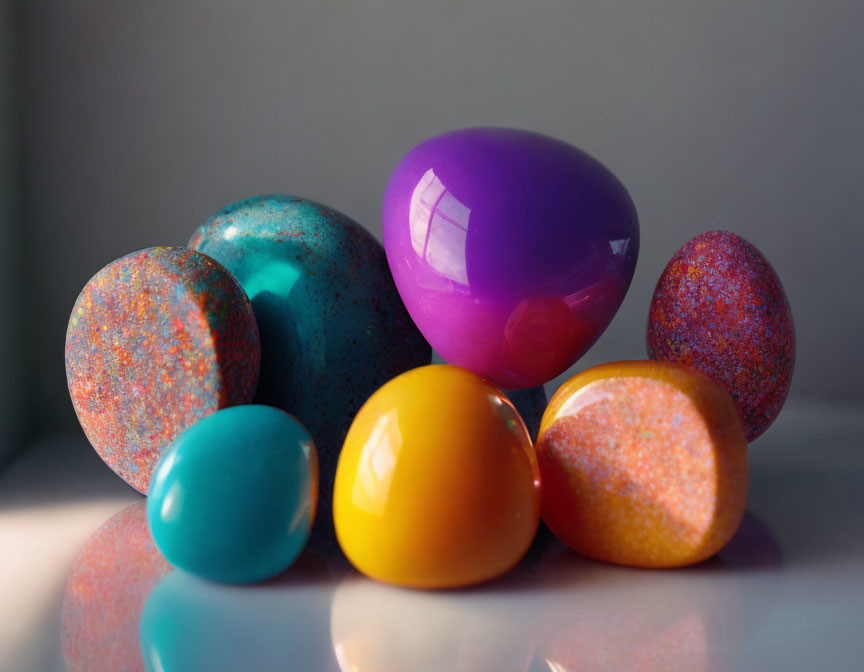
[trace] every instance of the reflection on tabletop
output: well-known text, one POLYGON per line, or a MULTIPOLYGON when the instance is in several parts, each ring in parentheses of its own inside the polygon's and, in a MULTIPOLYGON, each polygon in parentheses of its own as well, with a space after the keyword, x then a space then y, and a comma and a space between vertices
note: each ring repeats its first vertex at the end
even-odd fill
POLYGON ((172 569, 157 551, 147 529, 145 501, 140 501, 114 515, 91 536, 79 553, 67 581, 62 614, 62 649, 69 672, 135 670, 196 672, 239 669, 362 672, 446 671, 461 672, 572 672, 578 670, 709 670, 729 667, 724 657, 773 609, 772 590, 760 590, 757 607, 744 601, 758 599, 741 588, 741 575, 754 571, 775 571, 782 567, 781 551, 765 525, 749 513, 734 541, 716 557, 691 569, 672 571, 633 570, 589 561, 566 549, 543 527, 525 559, 507 577, 462 591, 410 591, 374 582, 353 571, 337 551, 325 556, 307 552, 286 573, 263 585, 231 586, 209 583, 172 569))

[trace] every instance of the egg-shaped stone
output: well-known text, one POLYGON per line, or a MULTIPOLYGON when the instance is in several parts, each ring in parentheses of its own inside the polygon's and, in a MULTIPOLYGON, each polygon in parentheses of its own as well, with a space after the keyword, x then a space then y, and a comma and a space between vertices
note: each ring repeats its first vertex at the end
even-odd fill
POLYGON ((540 483, 535 454, 525 425, 512 405, 498 388, 468 370, 446 365, 432 365, 408 371, 384 385, 363 405, 350 428, 339 461, 334 489, 333 513, 337 538, 347 558, 364 574, 385 582, 420 588, 443 588, 465 586, 497 577, 512 568, 529 549, 539 522, 540 483))
POLYGON ((258 376, 260 357, 258 330, 250 302, 238 282, 222 265, 202 253, 179 247, 153 247, 125 256, 102 269, 85 286, 74 305, 66 336, 65 361, 69 392, 80 423, 96 452, 120 477, 146 495, 153 469, 163 451, 184 429, 219 409, 252 400, 258 376))
POLYGON ((297 420, 280 409, 257 405, 245 405, 222 410, 196 423, 177 438, 166 452, 155 470, 148 501, 148 522, 155 544, 172 565, 203 578, 226 583, 249 583, 270 578, 282 572, 295 560, 305 546, 315 517, 318 493, 318 468, 315 447, 307 431, 297 420))
POLYGON ((795 335, 791 310, 781 282, 771 265, 753 245, 736 234, 722 231, 710 231, 694 238, 677 251, 659 279, 650 308, 647 332, 647 348, 650 359, 682 363, 704 372, 725 387, 732 396, 750 441, 761 435, 779 415, 791 385, 795 358, 795 335))
POLYGON ((426 339, 446 361, 474 371, 508 390, 542 385, 567 369, 599 338, 617 311, 632 279, 640 243, 636 210, 624 186, 604 165, 583 151, 558 140, 528 131, 498 128, 470 128, 446 133, 423 142, 403 157, 390 178, 383 204, 383 235, 390 268, 405 305, 426 339))
POLYGON ((697 563, 715 554, 732 538, 740 523, 746 507, 748 483, 747 445, 743 427, 730 396, 721 386, 703 374, 682 365, 663 362, 635 361, 604 364, 587 370, 566 381, 553 396, 543 418, 536 448, 543 485, 542 517, 554 534, 572 549, 597 560, 638 567, 677 567, 697 563))
POLYGON ((322 472, 321 513, 318 526, 329 526, 332 485, 338 455, 353 416, 371 394, 391 378, 407 370, 430 362, 431 350, 407 314, 389 272, 383 247, 361 226, 339 212, 315 202, 290 196, 271 195, 239 200, 216 213, 193 235, 189 246, 217 259, 236 276, 251 300, 261 333, 262 366, 255 403, 277 406, 296 416, 307 427, 316 443, 322 472))

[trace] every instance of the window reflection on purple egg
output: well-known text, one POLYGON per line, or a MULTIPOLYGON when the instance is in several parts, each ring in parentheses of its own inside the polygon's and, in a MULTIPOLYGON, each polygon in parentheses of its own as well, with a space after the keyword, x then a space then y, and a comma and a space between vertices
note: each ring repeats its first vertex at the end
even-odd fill
POLYGON ((478 128, 451 132, 423 142, 405 156, 392 175, 383 203, 383 233, 389 264, 403 301, 426 339, 449 363, 468 368, 511 390, 541 385, 564 371, 593 345, 611 321, 628 289, 638 254, 638 219, 626 189, 602 164, 575 147, 539 134, 510 129, 478 128))

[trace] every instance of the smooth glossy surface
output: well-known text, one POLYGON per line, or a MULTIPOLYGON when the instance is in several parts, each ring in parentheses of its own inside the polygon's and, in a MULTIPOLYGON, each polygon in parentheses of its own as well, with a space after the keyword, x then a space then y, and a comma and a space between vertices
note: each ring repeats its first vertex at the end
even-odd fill
POLYGON ((498 593, 491 592, 479 597, 474 591, 449 591, 445 592, 409 591, 348 575, 340 584, 333 595, 330 617, 330 634, 341 672, 377 672, 393 670, 409 670, 413 672, 526 672, 536 649, 531 624, 518 620, 518 609, 506 584, 498 593))
MULTIPOLYGON (((864 407, 793 401, 751 453, 751 488, 747 514, 735 538, 713 558, 692 568, 661 571, 632 569, 591 561, 542 534, 515 569, 499 580, 464 591, 408 591, 372 581, 328 558, 326 571, 302 555, 282 577, 265 584, 239 587, 208 583, 178 573, 160 585, 158 601, 176 615, 173 640, 150 638, 168 663, 183 655, 181 672, 211 672, 222 669, 213 653, 224 652, 226 663, 257 672, 582 672, 588 670, 670 672, 857 670, 863 656, 864 538, 860 533, 864 502, 859 494, 864 458, 859 441, 864 432, 864 407)), ((81 437, 58 438, 30 446, 0 476, 0 546, 16 551, 0 554, 0 615, 0 644, 0 669, 18 672, 69 672, 61 653, 61 600, 75 552, 105 520, 141 497, 108 471, 81 437)), ((62 619, 62 626, 85 635, 101 612, 104 617, 91 637, 78 636, 79 654, 89 672, 144 669, 105 654, 102 646, 121 642, 134 627, 133 599, 140 606, 153 578, 126 559, 130 572, 106 566, 108 555, 81 551, 91 562, 73 573, 121 581, 87 593, 87 608, 62 619), (116 607, 128 597, 128 621, 114 616, 116 607)), ((104 548, 130 548, 143 529, 140 519, 104 525, 114 529, 104 548)))
POLYGON ((389 379, 409 369, 429 363, 432 352, 406 312, 393 283, 382 246, 366 230, 346 216, 319 203, 289 196, 272 195, 241 200, 212 215, 193 235, 189 246, 216 258, 235 275, 250 297, 261 333, 262 367, 255 403, 277 406, 296 416, 312 434, 320 458, 322 512, 317 527, 330 526, 330 503, 337 458, 352 418, 369 396, 389 379))
POLYGON ((735 402, 750 441, 761 435, 778 416, 791 386, 795 357, 795 335, 791 310, 782 285, 772 266, 754 246, 736 234, 722 231, 711 231, 696 237, 676 252, 659 279, 650 308, 647 333, 648 354, 651 359, 682 363, 705 372, 726 388, 735 402))
POLYGON ((308 538, 315 515, 318 493, 318 469, 315 447, 307 432, 297 420, 283 411, 271 407, 250 405, 223 410, 200 421, 181 435, 166 452, 156 469, 148 501, 148 521, 156 545, 172 564, 193 574, 212 580, 235 583, 248 583, 270 578, 285 570, 301 552, 308 538))
POLYGON ((349 431, 339 462, 334 490, 334 520, 338 541, 349 560, 363 573, 382 581, 413 587, 440 588, 470 585, 499 576, 518 562, 533 539, 539 519, 540 485, 535 455, 525 424, 502 392, 470 371, 446 365, 434 365, 412 370, 392 380, 375 393, 359 412, 349 431))
MULTIPOLYGON (((530 388, 515 390, 502 390, 512 403, 523 420, 533 441, 535 440, 539 431, 541 420, 548 401, 544 386, 538 386, 530 388)), ((433 351, 432 356, 432 364, 438 364, 446 363, 438 354, 433 351)))
POLYGON ((718 384, 702 374, 681 365, 632 360, 593 367, 571 378, 555 393, 543 417, 536 448, 543 481, 543 518, 551 530, 571 548, 594 559, 641 567, 676 567, 697 563, 715 554, 733 537, 746 508, 748 485, 747 446, 743 428, 729 394, 718 384))
POLYGON ((300 580, 265 586, 233 586, 215 585, 176 571, 167 576, 153 589, 140 613, 139 635, 144 666, 149 672, 221 672, 296 670, 303 672, 326 672, 333 669, 329 664, 332 659, 332 652, 318 640, 329 624, 328 604, 315 584, 328 578, 328 573, 303 572, 300 580))
POLYGON ((389 179, 383 206, 383 232, 387 256, 396 284, 410 314, 432 346, 449 363, 471 369, 509 390, 541 385, 563 372, 597 340, 614 316, 631 282, 638 253, 639 239, 637 213, 625 188, 609 170, 583 151, 552 138, 516 129, 478 128, 451 132, 428 140, 408 152, 389 179))
POLYGON ((88 282, 75 303, 68 326, 65 351, 66 372, 70 396, 81 425, 97 453, 125 481, 146 495, 154 466, 164 450, 186 427, 222 408, 251 401, 259 372, 260 351, 257 325, 248 298, 233 276, 208 256, 180 247, 153 247, 126 256, 104 267, 88 282))

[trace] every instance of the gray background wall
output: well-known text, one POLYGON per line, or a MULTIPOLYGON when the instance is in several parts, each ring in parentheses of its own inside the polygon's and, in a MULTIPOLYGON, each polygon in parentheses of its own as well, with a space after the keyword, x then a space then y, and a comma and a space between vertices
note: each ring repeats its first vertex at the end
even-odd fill
POLYGON ((864 117, 864 6, 859 0, 742 2, 642 1, 407 2, 398 0, 320 2, 178 0, 120 3, 103 0, 27 0, 19 12, 23 196, 26 395, 35 429, 47 431, 75 426, 63 375, 62 350, 68 312, 80 288, 99 267, 124 253, 155 244, 182 243, 210 212, 237 198, 275 190, 315 198, 345 211, 380 236, 379 204, 389 173, 403 153, 426 136, 467 125, 510 125, 538 130, 577 144, 604 161, 630 189, 642 221, 642 251, 633 287, 612 327, 578 367, 612 359, 644 357, 644 325, 653 285, 674 250, 692 236, 715 227, 733 230, 751 240, 768 256, 783 279, 796 317, 800 349, 793 396, 839 399, 861 396, 862 244, 864 117))
POLYGON ((0 0, 0 467, 18 444, 21 413, 21 388, 19 378, 21 324, 18 310, 20 298, 20 281, 17 261, 20 238, 20 227, 16 217, 17 185, 15 127, 15 40, 12 3, 8 0, 0 0))

